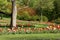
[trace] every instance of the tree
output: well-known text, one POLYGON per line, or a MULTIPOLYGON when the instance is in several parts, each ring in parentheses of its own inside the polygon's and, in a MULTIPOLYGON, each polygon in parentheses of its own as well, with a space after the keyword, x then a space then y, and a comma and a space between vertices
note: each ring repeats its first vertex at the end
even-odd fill
POLYGON ((7 7, 9 3, 7 0, 0 0, 0 11, 5 13, 8 14, 6 13, 11 13, 11 10, 7 7))
POLYGON ((15 27, 16 27, 16 22, 17 12, 16 1, 17 0, 11 0, 12 4, 12 9, 11 20, 10 28, 15 27))
MULTIPOLYGON (((54 8, 54 1, 56 0, 28 0, 30 1, 26 0, 18 0, 18 3, 23 6, 24 4, 25 6, 23 7, 26 7, 26 5, 29 7, 34 9, 35 11, 36 9, 36 14, 38 14, 40 16, 47 16, 50 21, 50 16, 54 16, 52 15, 53 13, 52 12, 54 8)), ((52 18, 51 17, 51 19, 52 19, 52 18)))
POLYGON ((1 20, 3 17, 3 13, 4 15, 6 11, 7 1, 7 0, 0 0, 0 12, 1 20))
POLYGON ((51 15, 48 14, 54 14, 50 12, 52 12, 54 8, 54 3, 53 5, 54 1, 55 0, 39 0, 37 1, 36 1, 34 6, 32 7, 36 9, 37 14, 41 16, 41 20, 41 22, 43 18, 42 17, 43 16, 47 16, 48 17, 49 15, 49 19, 51 15), (37 4, 36 5, 36 3, 37 3, 37 4))
POLYGON ((56 15, 57 18, 60 17, 59 14, 60 16, 60 0, 55 0, 54 3, 55 10, 54 8, 54 10, 55 14, 53 15, 56 15))

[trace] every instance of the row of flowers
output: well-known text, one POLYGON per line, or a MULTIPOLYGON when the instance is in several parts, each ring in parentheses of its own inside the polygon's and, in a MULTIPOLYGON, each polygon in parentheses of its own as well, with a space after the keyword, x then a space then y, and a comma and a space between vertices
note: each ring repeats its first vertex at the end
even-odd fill
MULTIPOLYGON (((6 30, 8 32, 17 32, 17 31, 21 32, 22 31, 27 32, 31 31, 30 32, 38 31, 38 32, 46 30, 60 30, 60 25, 49 25, 48 27, 42 28, 32 28, 28 27, 26 28, 20 27, 16 28, 18 27, 13 27, 12 29, 8 28, 4 29, 6 28, 0 28, 0 32, 2 32, 6 30)), ((30 26, 30 25, 29 24, 29 26, 30 26)))

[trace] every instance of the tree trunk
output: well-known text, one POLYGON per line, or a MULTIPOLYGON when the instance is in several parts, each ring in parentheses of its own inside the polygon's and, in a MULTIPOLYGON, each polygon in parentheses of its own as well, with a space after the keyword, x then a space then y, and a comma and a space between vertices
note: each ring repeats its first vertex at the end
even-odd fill
POLYGON ((15 27, 16 27, 16 21, 17 13, 17 9, 15 1, 16 0, 12 0, 12 10, 11 17, 11 21, 10 28, 15 27))

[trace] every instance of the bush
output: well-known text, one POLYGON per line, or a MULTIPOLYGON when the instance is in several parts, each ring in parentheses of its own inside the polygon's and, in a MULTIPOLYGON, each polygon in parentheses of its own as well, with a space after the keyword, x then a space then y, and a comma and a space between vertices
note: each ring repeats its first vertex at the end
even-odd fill
POLYGON ((18 15, 18 17, 17 18, 21 20, 30 20, 31 17, 28 12, 24 11, 26 12, 23 12, 23 15, 18 15))
POLYGON ((32 16, 31 19, 31 20, 36 21, 40 21, 40 18, 37 14, 36 16, 32 16))
POLYGON ((49 19, 45 16, 42 16, 42 19, 40 16, 40 20, 44 21, 42 22, 47 22, 48 20, 49 19))
POLYGON ((30 16, 27 12, 22 15, 18 15, 18 17, 17 18, 21 20, 25 20, 29 21, 33 20, 34 21, 40 21, 40 17, 38 15, 34 16, 30 16))
POLYGON ((41 20, 41 16, 36 15, 32 16, 26 11, 25 11, 21 14, 23 15, 18 15, 18 17, 17 18, 21 20, 25 20, 29 21, 33 20, 34 21, 38 21, 42 20, 43 22, 47 22, 48 20, 48 19, 45 15, 44 17, 43 15, 41 20))
POLYGON ((60 24, 60 18, 58 18, 54 21, 56 24, 60 24))

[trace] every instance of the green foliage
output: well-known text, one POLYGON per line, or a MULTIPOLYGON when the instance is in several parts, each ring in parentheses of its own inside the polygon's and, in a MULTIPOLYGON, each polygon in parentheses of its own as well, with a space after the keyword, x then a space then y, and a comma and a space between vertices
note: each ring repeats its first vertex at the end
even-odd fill
POLYGON ((60 24, 60 18, 58 18, 54 21, 56 24, 60 24))
POLYGON ((24 13, 23 11, 23 15, 18 15, 19 19, 22 20, 30 20, 31 17, 30 17, 29 13, 25 11, 24 13))
POLYGON ((33 16, 31 16, 31 20, 36 21, 40 21, 40 17, 37 15, 33 16))
MULTIPOLYGON (((47 20, 47 21, 55 20, 56 18, 60 17, 60 0, 16 0, 16 3, 18 5, 17 7, 19 11, 20 8, 24 9, 24 7, 25 7, 27 6, 34 9, 34 10, 36 10, 36 14, 41 15, 41 12, 44 16, 46 16, 47 18, 44 17, 45 19, 43 19, 45 21, 47 20), (20 6, 18 7, 18 6, 20 6), (47 19, 47 18, 49 18, 47 19), (52 18, 51 18, 52 17, 52 18), (46 20, 45 19, 46 19, 46 20)), ((10 2, 8 0, 0 0, 0 11, 4 12, 5 14, 9 14, 10 15, 11 14, 11 10, 12 10, 11 0, 10 2)), ((33 18, 31 19, 30 15, 27 13, 23 15, 20 15, 18 14, 18 19, 23 19, 23 20, 35 20, 36 21, 36 20, 39 20, 40 21, 40 18, 39 18, 40 16, 37 17, 37 16, 33 16, 33 18), (24 18, 24 17, 26 17, 24 18), (36 18, 35 18, 36 17, 36 18)), ((20 12, 18 11, 20 13, 20 12)), ((24 13, 25 13, 25 12, 24 13)))
POLYGON ((18 14, 18 19, 22 20, 26 20, 31 21, 29 20, 38 21, 42 20, 43 22, 47 22, 48 20, 49 19, 45 16, 42 16, 42 19, 41 17, 37 15, 33 16, 31 16, 27 13, 24 14, 19 16, 18 14))
POLYGON ((34 28, 45 28, 49 26, 46 24, 38 24, 34 26, 36 27, 34 28))
POLYGON ((7 13, 11 13, 11 11, 12 10, 8 9, 7 5, 10 3, 6 1, 8 0, 0 0, 0 11, 7 13))
POLYGON ((24 12, 24 16, 23 14, 24 18, 24 20, 30 20, 31 17, 30 16, 28 12, 24 12))
POLYGON ((42 18, 40 15, 40 20, 42 20, 44 22, 48 22, 48 18, 46 16, 42 16, 42 18))
POLYGON ((0 19, 3 19, 3 14, 0 14, 0 19))

